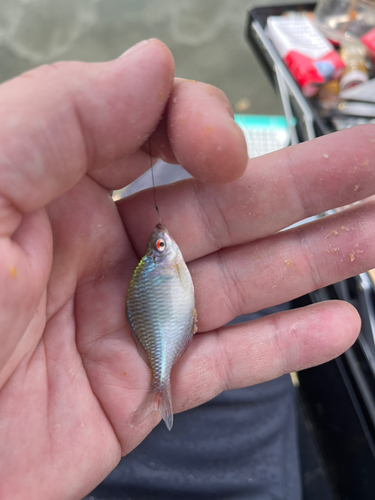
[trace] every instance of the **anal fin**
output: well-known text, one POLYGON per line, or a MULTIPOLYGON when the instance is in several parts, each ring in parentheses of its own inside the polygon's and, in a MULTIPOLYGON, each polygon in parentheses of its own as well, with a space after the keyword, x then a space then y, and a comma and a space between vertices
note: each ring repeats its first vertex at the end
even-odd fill
POLYGON ((196 309, 194 309, 194 321, 193 334, 194 334, 198 331, 198 327, 197 322, 198 324, 198 318, 196 309))

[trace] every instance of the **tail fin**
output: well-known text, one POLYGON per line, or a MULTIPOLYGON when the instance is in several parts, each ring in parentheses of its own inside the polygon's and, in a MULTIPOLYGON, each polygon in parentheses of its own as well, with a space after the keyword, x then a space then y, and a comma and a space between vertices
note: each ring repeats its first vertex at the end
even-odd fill
POLYGON ((173 413, 171 393, 171 388, 169 380, 168 382, 163 388, 161 393, 160 404, 158 410, 159 413, 163 419, 169 431, 172 429, 173 423, 173 413))
POLYGON ((158 411, 165 423, 168 430, 171 430, 173 425, 173 414, 170 383, 168 380, 168 383, 164 384, 162 390, 158 391, 154 389, 153 385, 151 385, 143 401, 135 413, 132 421, 133 425, 139 425, 154 411, 158 411))

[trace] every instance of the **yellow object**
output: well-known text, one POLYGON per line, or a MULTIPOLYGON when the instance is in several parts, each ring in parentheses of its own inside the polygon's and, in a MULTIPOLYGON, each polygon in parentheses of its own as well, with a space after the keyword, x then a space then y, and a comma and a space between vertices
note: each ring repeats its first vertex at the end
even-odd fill
POLYGON ((368 81, 368 72, 365 60, 365 48, 359 44, 346 44, 341 48, 340 55, 346 67, 340 81, 340 90, 344 90, 364 82, 368 81))

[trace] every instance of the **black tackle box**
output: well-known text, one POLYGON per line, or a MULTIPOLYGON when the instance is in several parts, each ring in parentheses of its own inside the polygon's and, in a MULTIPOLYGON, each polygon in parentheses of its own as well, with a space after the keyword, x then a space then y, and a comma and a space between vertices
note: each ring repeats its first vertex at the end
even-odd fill
MULTIPOLYGON (((314 292, 293 302, 296 307, 323 300, 341 299, 351 303, 359 310, 362 320, 362 330, 355 345, 341 356, 323 365, 298 372, 299 389, 305 416, 317 446, 331 492, 326 496, 322 493, 315 497, 320 499, 327 498, 355 500, 373 500, 375 496, 375 314, 374 310, 375 290, 375 273, 371 271, 314 292)), ((336 131, 331 123, 320 115, 316 101, 305 98, 265 32, 268 16, 282 15, 285 11, 313 11, 316 3, 297 4, 259 7, 248 11, 245 33, 246 38, 263 69, 281 100, 288 125, 292 145, 310 139, 336 131)))

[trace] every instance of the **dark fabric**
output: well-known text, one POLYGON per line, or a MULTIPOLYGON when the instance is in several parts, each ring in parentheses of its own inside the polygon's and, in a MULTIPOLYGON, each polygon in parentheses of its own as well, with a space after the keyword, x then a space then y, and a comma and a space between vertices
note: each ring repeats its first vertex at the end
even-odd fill
POLYGON ((159 424, 140 446, 122 460, 115 470, 87 498, 98 500, 189 500, 193 498, 216 500, 269 500, 273 499, 296 500, 301 498, 294 409, 294 392, 288 375, 274 381, 250 388, 225 392, 210 402, 200 407, 175 416, 173 431, 168 432, 163 422, 159 424))

